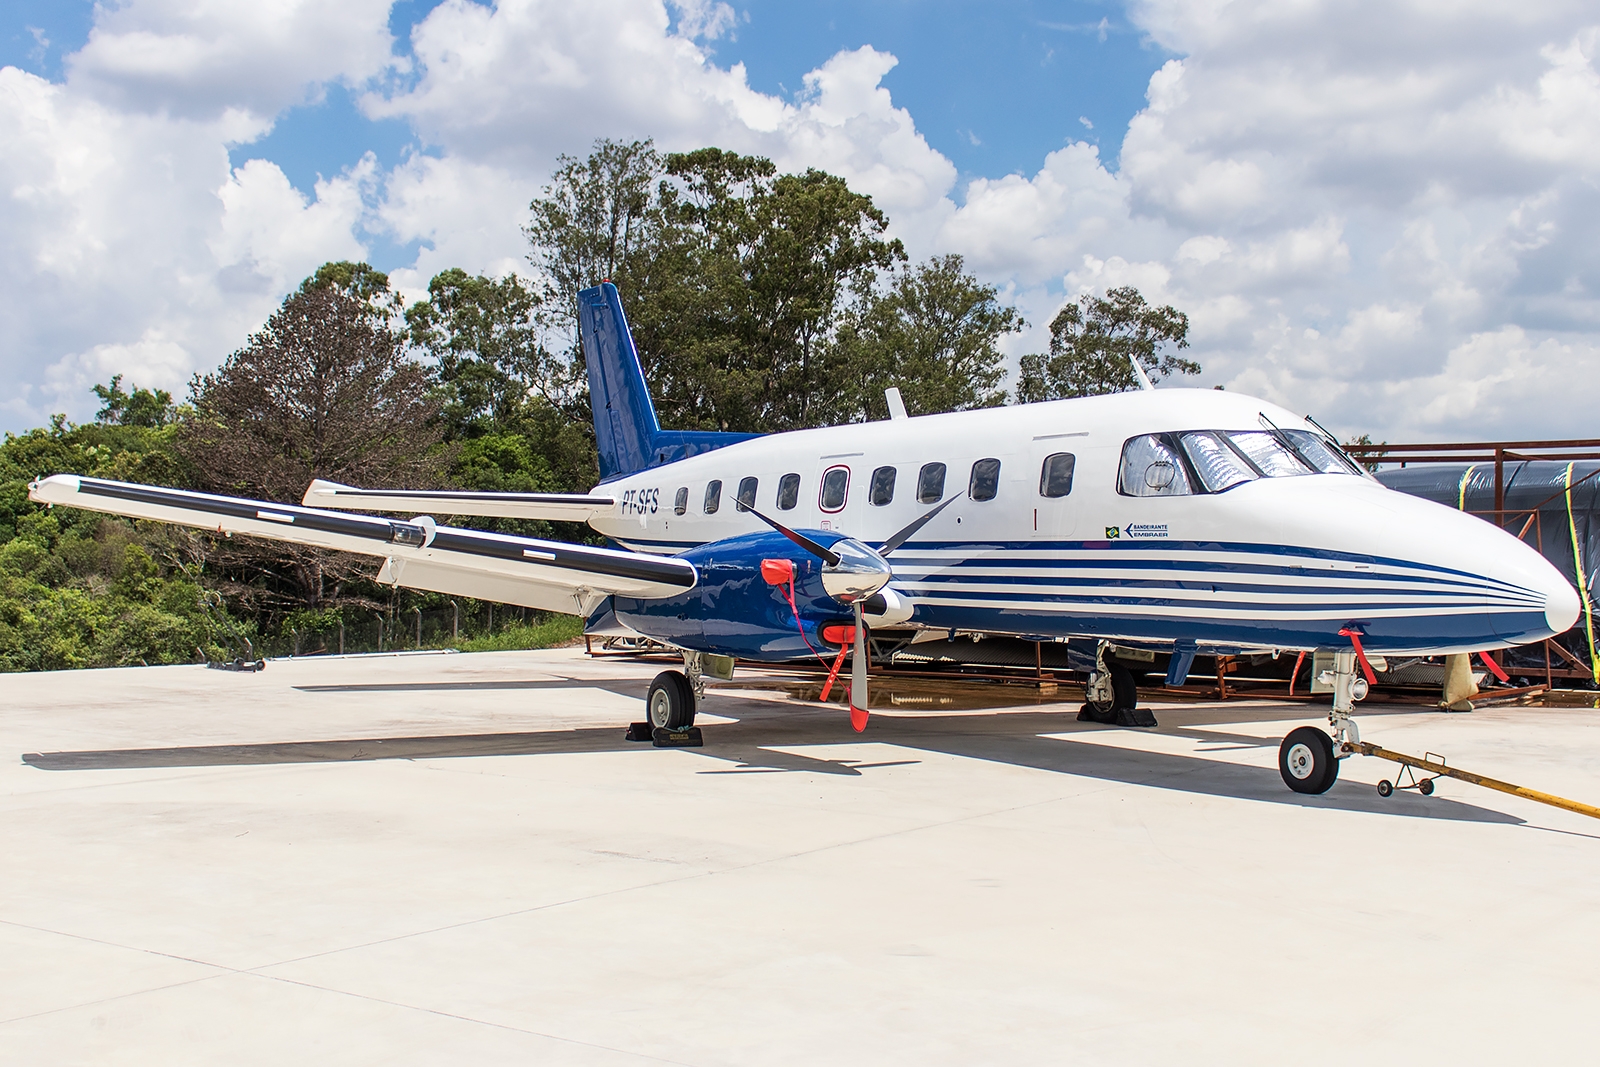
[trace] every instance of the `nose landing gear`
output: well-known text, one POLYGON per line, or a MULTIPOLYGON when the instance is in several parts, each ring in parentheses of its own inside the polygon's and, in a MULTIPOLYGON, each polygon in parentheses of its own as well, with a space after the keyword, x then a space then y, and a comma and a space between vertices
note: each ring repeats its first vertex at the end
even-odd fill
POLYGON ((1332 683, 1334 698, 1327 731, 1313 727, 1300 727, 1291 732, 1281 743, 1279 757, 1280 775, 1290 789, 1303 794, 1322 794, 1337 781, 1339 763, 1360 741, 1359 730, 1351 715, 1356 701, 1367 695, 1367 680, 1356 673, 1357 656, 1354 650, 1334 653, 1334 670, 1325 673, 1323 680, 1332 683))

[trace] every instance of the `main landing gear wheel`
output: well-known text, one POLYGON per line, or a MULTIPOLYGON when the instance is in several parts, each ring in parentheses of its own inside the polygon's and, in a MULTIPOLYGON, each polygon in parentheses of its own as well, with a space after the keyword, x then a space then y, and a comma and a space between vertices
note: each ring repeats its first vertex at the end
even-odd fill
POLYGON ((1091 698, 1083 705, 1078 717, 1079 721, 1090 721, 1105 724, 1117 724, 1119 709, 1132 709, 1136 707, 1138 698, 1136 680, 1131 670, 1117 663, 1107 663, 1105 669, 1110 685, 1109 699, 1094 699, 1095 686, 1091 684, 1086 694, 1091 698))
POLYGON ((1292 731, 1281 743, 1279 757, 1280 774, 1290 789, 1303 794, 1322 794, 1333 785, 1338 773, 1338 761, 1335 757, 1332 738, 1324 731, 1314 727, 1301 727, 1292 731))
POLYGON ((666 671, 657 675, 650 686, 647 696, 647 709, 650 725, 654 728, 675 731, 686 730, 694 724, 696 707, 695 694, 689 679, 680 671, 666 671))

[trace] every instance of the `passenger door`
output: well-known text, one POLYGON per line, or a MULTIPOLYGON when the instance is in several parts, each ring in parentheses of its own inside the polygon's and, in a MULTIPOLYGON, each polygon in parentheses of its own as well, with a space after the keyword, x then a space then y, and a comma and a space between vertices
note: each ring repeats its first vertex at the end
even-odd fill
POLYGON ((1040 435, 1033 439, 1029 453, 1029 462, 1032 528, 1035 536, 1042 540, 1070 540, 1077 534, 1081 510, 1074 498, 1078 480, 1078 461, 1087 443, 1087 432, 1040 435))
POLYGON ((854 536, 863 536, 862 522, 867 490, 865 482, 870 473, 862 452, 820 456, 809 485, 801 485, 802 501, 808 495, 815 528, 838 531, 854 536), (844 481, 842 500, 831 491, 840 479, 840 470, 844 481))

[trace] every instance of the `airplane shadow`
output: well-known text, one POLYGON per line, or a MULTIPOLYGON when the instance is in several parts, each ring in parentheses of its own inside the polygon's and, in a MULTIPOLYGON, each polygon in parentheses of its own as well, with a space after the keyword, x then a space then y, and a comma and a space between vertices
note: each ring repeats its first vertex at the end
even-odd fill
POLYGON ((594 688, 642 697, 649 684, 647 680, 629 678, 604 680, 582 679, 561 679, 380 683, 331 685, 304 685, 292 687, 298 692, 321 693, 408 693, 567 689, 594 688))
MULTIPOLYGON (((995 714, 921 712, 911 716, 877 715, 865 735, 852 734, 840 708, 725 693, 715 703, 716 712, 738 717, 737 721, 704 726, 705 748, 680 750, 715 763, 696 774, 814 773, 858 777, 879 768, 917 763, 916 753, 961 757, 1110 782, 1300 807, 1326 808, 1402 817, 1490 823, 1524 824, 1521 818, 1465 801, 1404 795, 1383 799, 1367 784, 1340 781, 1326 795, 1308 796, 1286 790, 1275 766, 1250 766, 1188 754, 1153 751, 1133 745, 1074 742, 1070 735, 1107 733, 1136 738, 1145 732, 1075 722, 1072 707, 1011 708, 995 714), (872 762, 792 751, 865 742, 898 748, 904 757, 872 762)), ((620 725, 577 729, 358 738, 287 742, 26 753, 22 762, 42 770, 183 768, 615 752, 651 752, 650 746, 625 741, 620 725)), ((1195 729, 1209 724, 1254 721, 1315 721, 1316 712, 1303 707, 1160 708, 1164 725, 1153 733, 1216 744, 1220 751, 1277 747, 1277 740, 1225 731, 1195 729)), ((309 687, 322 691, 374 690, 429 691, 435 688, 602 688, 640 696, 638 678, 599 681, 411 684, 393 686, 309 687)))

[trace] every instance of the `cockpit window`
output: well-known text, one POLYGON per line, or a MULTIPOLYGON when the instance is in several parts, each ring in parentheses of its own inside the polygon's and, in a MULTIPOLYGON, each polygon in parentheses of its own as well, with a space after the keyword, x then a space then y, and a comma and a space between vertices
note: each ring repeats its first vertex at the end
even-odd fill
POLYGON ((1168 434, 1150 434, 1129 439, 1124 445, 1119 476, 1119 490, 1123 495, 1145 497, 1189 495, 1193 492, 1188 473, 1182 458, 1168 441, 1168 434))
POLYGON ((1360 473, 1346 456, 1326 439, 1312 431, 1290 429, 1284 431, 1302 458, 1321 473, 1342 474, 1356 474, 1360 473))
POLYGON ((1180 439, 1184 450, 1206 490, 1210 492, 1220 492, 1258 477, 1255 471, 1245 459, 1224 441, 1220 433, 1202 431, 1184 433, 1180 439))
POLYGON ((1304 430, 1269 431, 1248 430, 1208 430, 1146 435, 1129 439, 1124 446, 1118 486, 1120 494, 1132 496, 1177 496, 1199 492, 1218 493, 1263 477, 1272 478, 1318 473, 1360 474, 1353 462, 1323 436, 1304 430))
POLYGON ((1265 431, 1229 431, 1227 435, 1233 444, 1267 477, 1295 476, 1311 472, 1306 465, 1273 434, 1265 431))

